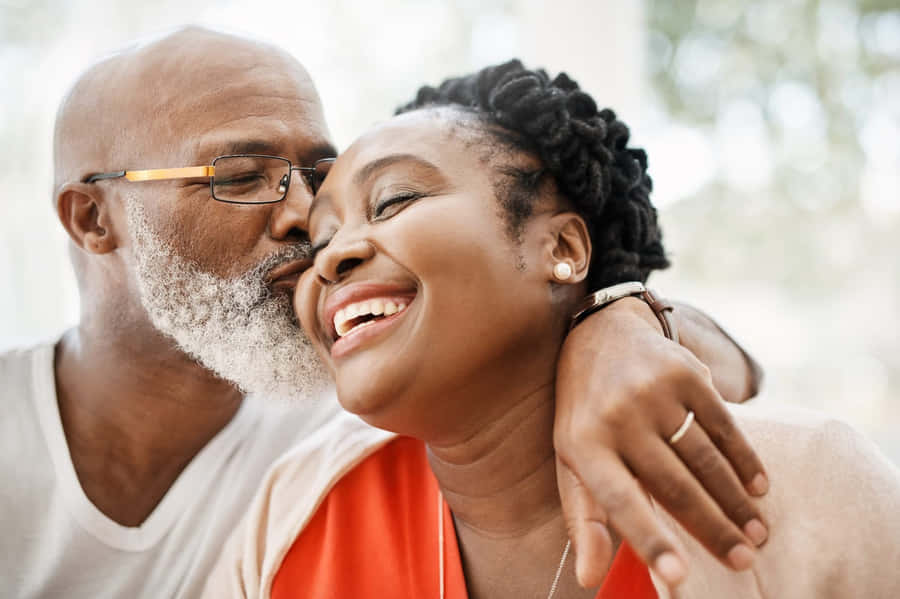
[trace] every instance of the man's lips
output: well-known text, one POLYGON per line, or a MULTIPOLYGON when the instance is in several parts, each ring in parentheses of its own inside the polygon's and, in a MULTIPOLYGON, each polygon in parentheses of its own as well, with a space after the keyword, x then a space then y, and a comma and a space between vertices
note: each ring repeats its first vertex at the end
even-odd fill
POLYGON ((274 289, 278 289, 293 290, 296 286, 298 280, 301 274, 311 266, 313 262, 311 259, 307 258, 292 261, 272 269, 267 277, 269 285, 274 289))

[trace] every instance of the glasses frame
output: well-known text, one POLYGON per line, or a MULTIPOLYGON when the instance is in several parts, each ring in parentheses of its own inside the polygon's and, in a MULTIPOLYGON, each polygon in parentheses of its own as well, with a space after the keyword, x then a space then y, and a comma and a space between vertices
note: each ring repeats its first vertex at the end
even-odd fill
POLYGON ((133 182, 209 177, 210 195, 214 200, 224 203, 242 205, 265 205, 278 203, 284 201, 289 191, 293 172, 298 171, 303 177, 313 194, 318 190, 313 178, 319 164, 334 163, 335 157, 323 158, 315 161, 312 166, 294 166, 289 159, 279 156, 259 154, 232 154, 215 157, 212 161, 212 165, 200 166, 139 170, 126 170, 110 172, 89 174, 82 179, 82 183, 92 183, 97 181, 124 178, 133 182), (216 197, 214 189, 215 162, 228 158, 260 158, 275 159, 285 162, 288 167, 288 181, 282 196, 276 200, 261 202, 245 202, 223 199, 216 197))

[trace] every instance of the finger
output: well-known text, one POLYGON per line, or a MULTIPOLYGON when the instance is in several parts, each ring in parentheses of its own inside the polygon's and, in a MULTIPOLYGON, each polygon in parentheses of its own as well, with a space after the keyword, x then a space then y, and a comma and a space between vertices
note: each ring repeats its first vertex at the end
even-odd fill
POLYGON ((768 532, 760 511, 751 499, 732 467, 719 450, 711 441, 700 424, 696 422, 689 426, 684 436, 675 443, 668 444, 696 477, 707 492, 732 522, 737 525, 756 546, 760 546, 767 538, 768 532))
POLYGON ((648 498, 635 478, 617 455, 607 450, 599 450, 595 459, 586 464, 587 468, 579 471, 580 479, 593 501, 608 517, 610 526, 631 545, 637 555, 671 588, 677 586, 687 573, 685 554, 673 534, 656 516, 648 498))
POLYGON ((769 484, 762 462, 742 432, 736 424, 724 401, 713 388, 709 386, 707 394, 695 394, 688 398, 688 407, 695 412, 696 417, 711 441, 716 445, 734 469, 741 482, 750 493, 756 496, 764 495, 768 490, 769 484))
POLYGON ((750 567, 756 555, 749 541, 733 522, 722 511, 678 457, 662 439, 654 438, 652 442, 644 444, 645 449, 637 459, 626 458, 628 464, 654 498, 699 541, 714 555, 725 564, 736 570, 743 570, 750 567))
POLYGON ((585 588, 597 587, 601 585, 608 571, 613 555, 613 542, 607 526, 607 517, 602 508, 592 501, 587 490, 567 466, 557 459, 557 477, 563 511, 569 536, 574 546, 576 561, 576 574, 580 585, 585 588))

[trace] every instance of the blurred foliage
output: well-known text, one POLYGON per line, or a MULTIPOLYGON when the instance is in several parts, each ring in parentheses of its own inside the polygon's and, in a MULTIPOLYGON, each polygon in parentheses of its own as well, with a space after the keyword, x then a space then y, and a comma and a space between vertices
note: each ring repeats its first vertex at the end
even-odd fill
MULTIPOLYGON (((668 118, 687 123, 712 138, 725 115, 761 116, 761 130, 750 131, 751 142, 760 140, 765 155, 742 165, 720 165, 710 183, 699 193, 672 209, 688 213, 677 221, 704 235, 727 235, 729 247, 750 258, 745 265, 760 276, 779 280, 797 293, 818 294, 832 287, 835 275, 846 276, 868 257, 864 251, 895 248, 896 225, 882 230, 878 208, 868 211, 860 194, 862 172, 869 160, 859 138, 876 114, 897 124, 900 113, 900 11, 896 2, 871 0, 859 4, 810 0, 744 2, 723 0, 650 0, 647 5, 649 70, 658 99, 668 118), (833 250, 826 225, 839 220, 858 251, 853 257, 833 250), (789 256, 777 237, 783 235, 811 240, 803 246, 792 245, 789 256), (741 177, 740 168, 770 171, 760 185, 752 172, 741 177), (729 179, 751 179, 751 185, 734 185, 729 179)), ((678 260, 691 262, 690 269, 718 268, 695 243, 678 260)), ((874 139, 867 151, 881 153, 880 140, 874 139)), ((900 202, 900 198, 884 198, 878 205, 900 202)), ((887 206, 891 218, 897 211, 887 206)))
POLYGON ((900 319, 893 315, 900 300, 900 23, 898 0, 763 0, 752 2, 721 0, 647 0, 647 66, 660 122, 680 122, 707 142, 708 153, 686 153, 680 168, 710 170, 703 186, 663 209, 668 241, 679 279, 694 287, 709 289, 721 301, 733 300, 744 307, 742 330, 764 351, 763 361, 782 351, 782 362, 769 370, 780 380, 775 395, 819 407, 835 405, 844 417, 893 430, 887 423, 900 416, 897 399, 900 389, 900 319))

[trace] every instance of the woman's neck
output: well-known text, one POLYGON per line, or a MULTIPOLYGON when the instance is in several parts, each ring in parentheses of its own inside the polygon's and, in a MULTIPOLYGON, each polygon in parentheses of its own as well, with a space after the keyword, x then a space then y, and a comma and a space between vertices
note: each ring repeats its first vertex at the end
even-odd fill
MULTIPOLYGON (((552 438, 554 413, 554 384, 551 380, 517 392, 519 401, 509 401, 510 408, 494 419, 480 426, 462 441, 446 445, 429 444, 429 460, 442 492, 453 514, 470 597, 499 597, 544 596, 549 590, 567 540, 558 491, 552 438)), ((579 588, 574 575, 574 559, 569 559, 563 572, 556 598, 594 595, 579 588)))
POLYGON ((554 454, 552 440, 554 410, 553 385, 550 381, 529 393, 499 417, 487 423, 462 441, 443 446, 429 445, 429 459, 435 476, 459 526, 479 531, 487 537, 517 537, 559 515, 560 506, 555 474, 554 454))

